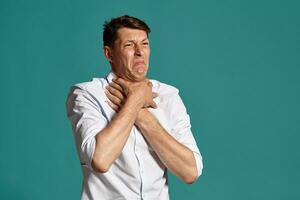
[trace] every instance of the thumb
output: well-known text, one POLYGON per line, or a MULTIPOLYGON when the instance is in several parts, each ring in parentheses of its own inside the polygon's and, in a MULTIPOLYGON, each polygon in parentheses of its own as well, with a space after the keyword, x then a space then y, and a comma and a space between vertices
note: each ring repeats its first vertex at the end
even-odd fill
POLYGON ((154 92, 152 94, 152 98, 156 98, 158 95, 158 93, 154 92))
POLYGON ((151 104, 150 102, 150 107, 151 107, 155 109, 157 108, 157 104, 152 100, 151 104))

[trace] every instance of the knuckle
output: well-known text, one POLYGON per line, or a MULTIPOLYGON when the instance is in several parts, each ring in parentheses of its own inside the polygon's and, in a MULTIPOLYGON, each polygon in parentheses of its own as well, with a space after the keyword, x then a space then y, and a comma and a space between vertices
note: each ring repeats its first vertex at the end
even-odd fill
POLYGON ((110 92, 115 93, 115 89, 111 87, 110 88, 110 92))

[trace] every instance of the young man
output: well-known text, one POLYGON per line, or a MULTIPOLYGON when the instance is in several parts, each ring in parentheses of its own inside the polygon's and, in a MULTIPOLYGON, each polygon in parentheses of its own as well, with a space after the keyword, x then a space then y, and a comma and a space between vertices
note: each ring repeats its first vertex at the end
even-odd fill
POLYGON ((148 36, 150 29, 146 23, 136 18, 125 15, 105 23, 103 35, 104 44, 103 51, 111 66, 111 72, 104 78, 94 78, 92 81, 78 84, 72 87, 67 100, 67 113, 72 125, 83 173, 83 180, 82 199, 103 199, 108 200, 127 199, 131 200, 138 199, 169 200, 167 174, 168 169, 186 183, 192 183, 201 175, 203 166, 201 156, 191 131, 189 116, 176 88, 158 81, 146 79, 149 65, 150 49, 148 36))

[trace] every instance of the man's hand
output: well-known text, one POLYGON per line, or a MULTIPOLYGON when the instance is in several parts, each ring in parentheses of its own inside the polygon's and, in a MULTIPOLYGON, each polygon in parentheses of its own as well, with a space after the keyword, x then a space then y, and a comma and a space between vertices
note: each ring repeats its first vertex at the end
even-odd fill
POLYGON ((136 105, 140 107, 141 108, 145 108, 149 107, 156 108, 157 106, 155 102, 153 100, 157 95, 158 94, 152 92, 152 83, 148 80, 143 81, 139 82, 133 82, 127 81, 121 78, 117 78, 119 79, 114 80, 106 87, 107 91, 105 92, 107 97, 108 97, 109 101, 107 102, 111 108, 118 112, 125 102, 129 100, 136 102, 136 105))

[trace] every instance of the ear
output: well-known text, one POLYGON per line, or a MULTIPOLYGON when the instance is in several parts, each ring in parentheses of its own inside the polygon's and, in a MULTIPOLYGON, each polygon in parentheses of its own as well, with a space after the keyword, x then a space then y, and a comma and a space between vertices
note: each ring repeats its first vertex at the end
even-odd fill
POLYGON ((107 46, 104 46, 103 49, 104 54, 107 60, 111 63, 112 63, 112 51, 111 47, 107 46))

